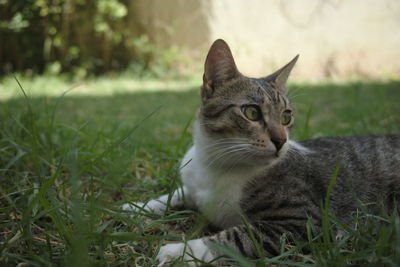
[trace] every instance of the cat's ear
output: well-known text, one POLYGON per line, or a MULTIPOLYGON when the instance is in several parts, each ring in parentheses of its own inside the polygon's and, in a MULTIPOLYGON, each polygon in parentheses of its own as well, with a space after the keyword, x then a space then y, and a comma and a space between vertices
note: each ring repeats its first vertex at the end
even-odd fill
POLYGON ((281 68, 272 74, 271 74, 265 78, 268 82, 273 82, 276 88, 285 94, 287 93, 287 89, 286 84, 290 74, 294 66, 298 59, 299 55, 296 55, 291 61, 281 68))
POLYGON ((214 42, 210 48, 205 62, 203 80, 202 95, 204 100, 211 97, 216 87, 229 80, 234 78, 239 74, 230 49, 227 43, 223 39, 219 39, 214 42))

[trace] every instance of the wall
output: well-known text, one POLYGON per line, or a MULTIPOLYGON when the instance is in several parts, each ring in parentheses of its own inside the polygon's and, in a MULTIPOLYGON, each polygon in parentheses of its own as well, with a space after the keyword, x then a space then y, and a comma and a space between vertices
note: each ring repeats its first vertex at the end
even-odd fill
POLYGON ((240 70, 244 73, 256 76, 266 74, 286 63, 298 53, 300 58, 294 73, 297 78, 314 79, 327 77, 346 78, 357 76, 376 78, 383 77, 392 77, 400 74, 400 0, 300 0, 296 1, 284 0, 228 0, 208 1, 196 0, 184 1, 138 0, 142 5, 142 15, 153 20, 147 27, 151 35, 186 48, 196 58, 203 60, 213 39, 222 38, 228 42, 233 51, 240 70))
POLYGON ((303 78, 338 77, 350 77, 356 75, 378 77, 382 75, 387 76, 400 73, 400 1, 394 0, 374 0, 328 1, 314 0, 292 1, 288 0, 274 1, 257 0, 239 1, 214 1, 212 21, 211 26, 213 39, 222 37, 232 46, 237 58, 238 64, 244 72, 261 75, 284 64, 297 54, 301 55, 296 70, 297 76, 303 78))

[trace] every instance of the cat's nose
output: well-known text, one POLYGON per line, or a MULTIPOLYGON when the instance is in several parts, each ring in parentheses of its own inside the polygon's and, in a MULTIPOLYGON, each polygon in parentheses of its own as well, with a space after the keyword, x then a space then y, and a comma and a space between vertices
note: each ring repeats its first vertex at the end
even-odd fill
POLYGON ((285 138, 277 138, 273 137, 272 139, 271 137, 271 141, 275 146, 277 150, 278 152, 286 142, 288 140, 285 138))

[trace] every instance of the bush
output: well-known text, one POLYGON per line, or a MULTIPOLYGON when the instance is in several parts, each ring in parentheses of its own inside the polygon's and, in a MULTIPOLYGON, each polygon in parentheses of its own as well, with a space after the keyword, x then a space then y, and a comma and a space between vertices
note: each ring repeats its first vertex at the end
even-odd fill
POLYGON ((48 72, 55 74, 62 72, 71 72, 80 76, 90 73, 97 74, 112 70, 120 70, 130 65, 135 64, 147 68, 154 59, 157 50, 140 29, 139 23, 135 22, 133 11, 129 11, 127 0, 54 0, 49 1, 41 0, 28 0, 22 1, 2 0, 0 4, 0 75, 10 72, 21 71, 37 73, 48 72))

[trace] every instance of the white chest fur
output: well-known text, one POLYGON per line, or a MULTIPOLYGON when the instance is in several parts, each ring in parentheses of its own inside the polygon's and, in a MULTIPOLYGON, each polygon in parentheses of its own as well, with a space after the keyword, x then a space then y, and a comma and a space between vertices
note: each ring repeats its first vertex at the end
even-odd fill
POLYGON ((186 189, 186 197, 191 202, 207 217, 209 221, 218 226, 224 228, 240 224, 242 221, 240 214, 241 212, 239 203, 242 196, 244 185, 256 174, 255 170, 233 168, 235 169, 220 169, 210 168, 205 162, 201 160, 201 156, 194 145, 186 154, 182 162, 181 178, 186 189))

